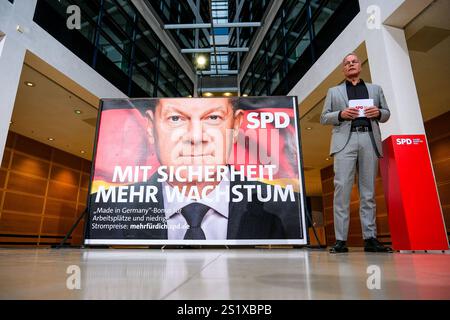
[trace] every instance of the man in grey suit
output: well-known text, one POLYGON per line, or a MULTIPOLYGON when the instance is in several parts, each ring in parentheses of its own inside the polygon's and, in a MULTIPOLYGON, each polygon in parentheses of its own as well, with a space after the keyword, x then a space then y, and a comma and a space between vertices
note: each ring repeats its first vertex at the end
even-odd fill
POLYGON ((329 89, 325 101, 321 117, 321 123, 327 125, 333 125, 330 153, 334 158, 334 220, 336 243, 330 250, 331 253, 349 252, 346 243, 348 234, 350 197, 356 169, 358 173, 358 186, 360 197, 360 216, 365 244, 365 251, 374 252, 389 252, 393 250, 382 245, 376 238, 376 205, 374 197, 375 181, 378 168, 378 160, 382 155, 381 135, 378 122, 386 122, 391 115, 381 87, 374 84, 366 83, 360 78, 361 68, 361 63, 356 54, 350 53, 343 58, 343 71, 346 81, 340 85, 329 89), (372 99, 373 105, 364 107, 364 116, 360 115, 357 109, 349 106, 349 100, 372 99))

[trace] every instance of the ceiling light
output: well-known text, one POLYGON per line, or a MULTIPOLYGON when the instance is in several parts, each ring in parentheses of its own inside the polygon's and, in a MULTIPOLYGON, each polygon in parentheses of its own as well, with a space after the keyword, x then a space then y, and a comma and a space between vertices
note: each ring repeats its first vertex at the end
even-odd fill
POLYGON ((75 112, 74 113, 78 115, 82 114, 82 111, 77 109, 73 111, 75 112))
POLYGON ((312 130, 312 127, 308 127, 305 129, 309 130, 312 130))
POLYGON ((86 152, 83 150, 79 151, 83 154, 86 152))
POLYGON ((35 85, 33 82, 25 81, 25 85, 30 87, 34 87, 35 85))
POLYGON ((207 63, 207 58, 203 55, 198 55, 196 58, 196 62, 197 68, 201 69, 205 68, 205 67, 207 63))
POLYGON ((243 97, 248 97, 248 94, 244 94, 246 93, 242 94, 243 97))
POLYGON ((50 140, 48 141, 54 141, 54 138, 50 137, 46 139, 50 140))
POLYGON ((327 157, 325 160, 328 161, 331 159, 327 157))
POLYGON ((186 97, 191 98, 192 98, 192 95, 189 95, 186 97))
POLYGON ((225 92, 223 95, 228 97, 232 95, 230 92, 225 92))
POLYGON ((209 97, 213 96, 213 94, 209 92, 205 92, 203 95, 207 97, 209 97))

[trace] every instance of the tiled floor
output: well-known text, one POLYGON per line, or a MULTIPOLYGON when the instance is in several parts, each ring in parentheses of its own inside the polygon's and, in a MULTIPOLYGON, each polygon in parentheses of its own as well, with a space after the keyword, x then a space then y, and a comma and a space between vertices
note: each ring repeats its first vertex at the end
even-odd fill
POLYGON ((0 249, 0 299, 285 299, 450 299, 450 254, 388 254, 366 253, 354 248, 350 254, 331 255, 324 251, 315 251, 304 249, 168 249, 163 251, 156 249, 0 249), (68 290, 67 283, 74 285, 79 274, 81 289, 68 290), (67 274, 70 265, 78 266, 80 273, 67 274))

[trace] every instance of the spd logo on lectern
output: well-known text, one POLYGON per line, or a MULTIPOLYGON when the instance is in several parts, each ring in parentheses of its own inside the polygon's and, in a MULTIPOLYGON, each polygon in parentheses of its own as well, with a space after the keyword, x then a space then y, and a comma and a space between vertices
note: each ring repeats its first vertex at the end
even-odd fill
POLYGON ((419 138, 412 138, 414 139, 406 138, 397 138, 396 140, 396 144, 399 145, 417 145, 424 142, 423 141, 423 140, 419 138))
POLYGON ((406 138, 397 138, 396 141, 397 145, 411 145, 412 143, 412 139, 406 138))

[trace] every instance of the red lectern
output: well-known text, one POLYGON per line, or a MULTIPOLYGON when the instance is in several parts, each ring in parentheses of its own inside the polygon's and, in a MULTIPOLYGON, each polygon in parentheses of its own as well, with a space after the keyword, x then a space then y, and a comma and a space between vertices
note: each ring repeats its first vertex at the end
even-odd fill
POLYGON ((392 243, 394 250, 447 250, 449 246, 441 207, 435 182, 434 175, 425 135, 393 135, 383 141, 383 151, 384 155, 380 163, 391 234, 392 243))

